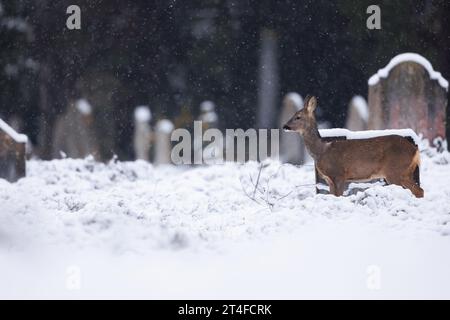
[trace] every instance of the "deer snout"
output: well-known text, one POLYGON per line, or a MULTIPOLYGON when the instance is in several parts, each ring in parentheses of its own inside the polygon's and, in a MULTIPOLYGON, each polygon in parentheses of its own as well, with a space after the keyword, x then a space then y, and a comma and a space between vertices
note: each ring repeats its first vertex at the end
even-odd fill
POLYGON ((283 130, 286 131, 292 131, 291 127, 287 124, 286 123, 283 127, 283 130))

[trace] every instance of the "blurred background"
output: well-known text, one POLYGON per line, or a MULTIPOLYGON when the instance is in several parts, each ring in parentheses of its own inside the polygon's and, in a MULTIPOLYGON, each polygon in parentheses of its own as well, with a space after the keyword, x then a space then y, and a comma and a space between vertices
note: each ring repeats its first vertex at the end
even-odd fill
MULTIPOLYGON (((136 158, 132 140, 135 127, 135 110, 137 106, 149 106, 151 116, 143 108, 137 117, 155 123, 160 119, 170 119, 176 127, 190 127, 201 111, 200 105, 206 100, 214 103, 220 128, 276 128, 283 97, 288 93, 313 94, 319 97, 319 120, 328 121, 332 127, 343 127, 349 102, 355 95, 367 96, 369 77, 387 64, 392 57, 403 52, 416 52, 426 57, 445 78, 450 79, 450 2, 429 0, 419 1, 376 1, 381 8, 382 30, 368 30, 366 9, 373 1, 350 0, 344 1, 191 0, 187 1, 163 0, 142 1, 94 0, 59 1, 55 0, 0 0, 0 117, 30 137, 36 154, 43 159, 58 157, 54 150, 75 117, 69 110, 77 102, 77 108, 89 116, 96 133, 99 159, 108 160, 114 155, 124 160, 136 158), (76 3, 81 9, 81 30, 70 30, 66 27, 67 7, 76 3)), ((203 104, 204 110, 211 107, 203 104)))

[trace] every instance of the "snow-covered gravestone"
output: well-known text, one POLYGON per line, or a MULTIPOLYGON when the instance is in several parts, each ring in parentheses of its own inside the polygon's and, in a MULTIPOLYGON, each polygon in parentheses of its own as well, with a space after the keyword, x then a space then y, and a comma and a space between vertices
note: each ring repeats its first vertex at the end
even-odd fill
POLYGON ((211 101, 203 101, 200 105, 200 113, 199 120, 202 121, 204 130, 211 128, 218 128, 219 123, 218 122, 218 116, 215 110, 215 104, 211 101))
MULTIPOLYGON (((194 142, 195 151, 196 155, 196 159, 203 159, 203 163, 215 163, 221 159, 223 159, 223 148, 221 149, 215 144, 210 145, 210 141, 203 141, 204 137, 199 135, 194 137, 194 139, 202 139, 201 141, 194 142)), ((219 119, 217 114, 215 110, 215 106, 214 102, 206 100, 208 101, 203 101, 200 105, 200 114, 198 120, 201 121, 202 127, 202 132, 205 133, 209 129, 218 129, 219 125, 219 119)))
POLYGON ((369 79, 369 129, 406 128, 410 128, 422 135, 431 143, 444 142, 446 135, 446 130, 445 126, 446 118, 448 83, 439 72, 435 71, 429 61, 420 55, 412 53, 405 53, 394 57, 386 67, 380 70, 369 79))
POLYGON ((349 105, 347 114, 346 123, 346 128, 353 131, 357 131, 366 130, 368 122, 369 114, 368 106, 366 100, 361 96, 354 96, 349 105))
MULTIPOLYGON (((303 140, 300 134, 293 132, 286 132, 282 130, 280 133, 280 160, 285 163, 300 164, 304 163, 305 157, 305 148, 303 140)), ((292 92, 287 94, 283 100, 282 110, 279 119, 279 128, 282 128, 293 115, 298 111, 303 108, 303 99, 298 93, 292 92)))
POLYGON ((150 123, 152 116, 151 112, 148 106, 139 106, 135 108, 134 117, 134 130, 133 143, 135 155, 135 158, 142 160, 149 161, 150 157, 150 151, 152 139, 152 132, 151 128, 150 123))
POLYGON ((58 158, 62 156, 66 156, 72 158, 82 158, 91 155, 98 159, 100 158, 98 141, 95 127, 93 109, 92 105, 85 99, 83 98, 70 102, 66 111, 63 115, 59 116, 55 125, 53 137, 53 157, 58 158))
POLYGON ((171 146, 172 148, 171 139, 171 135, 174 129, 174 125, 169 119, 163 119, 158 121, 156 125, 155 140, 155 151, 154 164, 167 164, 171 163, 171 146))
POLYGON ((15 182, 26 175, 25 152, 26 152, 27 136, 19 134, 0 118, 0 178, 5 179, 11 182, 15 182))

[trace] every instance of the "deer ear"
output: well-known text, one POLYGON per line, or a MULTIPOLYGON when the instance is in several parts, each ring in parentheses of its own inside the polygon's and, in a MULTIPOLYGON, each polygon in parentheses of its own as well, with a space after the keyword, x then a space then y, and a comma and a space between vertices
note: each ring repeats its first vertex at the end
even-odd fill
POLYGON ((308 97, 305 104, 305 107, 308 112, 308 113, 313 114, 315 110, 317 105, 317 101, 316 97, 312 96, 313 97, 308 97))

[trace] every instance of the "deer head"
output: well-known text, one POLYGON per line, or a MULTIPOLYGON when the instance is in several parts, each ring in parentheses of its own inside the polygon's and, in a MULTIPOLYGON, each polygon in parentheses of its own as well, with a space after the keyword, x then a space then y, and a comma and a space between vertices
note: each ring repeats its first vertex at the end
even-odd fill
POLYGON ((317 101, 315 97, 307 96, 304 103, 304 108, 294 114, 294 115, 283 127, 284 130, 289 131, 294 131, 303 134, 311 129, 315 128, 316 124, 314 113, 317 105, 317 101))

